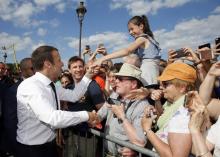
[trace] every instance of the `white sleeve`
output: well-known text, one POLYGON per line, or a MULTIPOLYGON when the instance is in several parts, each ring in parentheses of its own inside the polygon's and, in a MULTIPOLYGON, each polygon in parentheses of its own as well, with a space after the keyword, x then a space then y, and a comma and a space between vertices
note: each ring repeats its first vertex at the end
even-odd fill
POLYGON ((57 92, 60 100, 74 102, 78 101, 85 93, 87 90, 87 88, 91 81, 92 80, 84 76, 82 80, 79 83, 75 84, 75 86, 74 90, 66 89, 62 88, 62 86, 56 86, 57 92))
POLYGON ((190 133, 188 126, 189 120, 190 120, 190 116, 188 115, 188 111, 181 110, 183 111, 178 110, 175 114, 170 121, 168 125, 168 132, 175 133, 183 133, 187 134, 190 133))
POLYGON ((219 137, 220 137, 219 133, 220 131, 220 118, 218 118, 218 121, 213 125, 211 127, 208 131, 208 133, 206 139, 213 144, 216 144, 219 139, 220 141, 219 137))
POLYGON ((99 109, 97 113, 100 119, 101 120, 105 119, 106 117, 107 119, 108 109, 106 105, 106 102, 105 102, 100 109, 99 109))
POLYGON ((76 112, 72 112, 57 110, 55 107, 55 100, 52 96, 50 91, 47 91, 47 88, 43 88, 39 86, 35 85, 28 85, 30 86, 25 85, 18 88, 17 99, 19 107, 20 106, 25 106, 29 112, 28 112, 30 118, 32 115, 37 117, 40 121, 50 125, 51 127, 58 128, 69 127, 67 126, 75 125, 88 120, 89 118, 88 113, 85 111, 76 112))

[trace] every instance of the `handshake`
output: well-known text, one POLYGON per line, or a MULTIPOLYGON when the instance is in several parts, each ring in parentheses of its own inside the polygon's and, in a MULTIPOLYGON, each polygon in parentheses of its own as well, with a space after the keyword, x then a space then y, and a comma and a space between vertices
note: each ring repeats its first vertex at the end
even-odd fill
POLYGON ((97 127, 97 126, 100 122, 100 120, 95 110, 91 111, 93 112, 88 112, 89 118, 87 122, 88 123, 90 127, 97 127))

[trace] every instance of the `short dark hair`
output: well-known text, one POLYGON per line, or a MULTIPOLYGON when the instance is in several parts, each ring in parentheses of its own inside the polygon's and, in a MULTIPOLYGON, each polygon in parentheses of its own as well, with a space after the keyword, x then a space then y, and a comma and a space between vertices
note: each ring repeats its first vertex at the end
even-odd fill
POLYGON ((32 61, 33 67, 35 70, 36 71, 42 70, 43 68, 44 62, 47 61, 52 62, 50 63, 54 64, 52 53, 52 51, 58 51, 58 49, 52 46, 43 45, 45 46, 41 46, 37 48, 37 49, 33 51, 32 56, 32 61))
POLYGON ((20 69, 21 71, 25 70, 28 66, 29 63, 27 62, 33 60, 30 58, 25 58, 21 60, 20 63, 20 69))
POLYGON ((0 63, 1 64, 5 65, 5 63, 1 62, 0 63))
POLYGON ((77 56, 74 56, 72 57, 68 60, 68 67, 70 70, 71 64, 72 64, 78 61, 81 61, 83 64, 84 67, 85 63, 83 59, 77 56))

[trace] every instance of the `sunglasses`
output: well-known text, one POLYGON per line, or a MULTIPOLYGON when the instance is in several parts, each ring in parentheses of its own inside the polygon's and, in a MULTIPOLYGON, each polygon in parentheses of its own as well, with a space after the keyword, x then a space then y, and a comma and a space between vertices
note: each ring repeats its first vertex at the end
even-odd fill
POLYGON ((166 88, 173 83, 170 81, 161 81, 161 83, 162 87, 166 88))
POLYGON ((127 77, 119 76, 115 76, 115 78, 119 80, 121 82, 124 80, 134 80, 134 79, 127 77))

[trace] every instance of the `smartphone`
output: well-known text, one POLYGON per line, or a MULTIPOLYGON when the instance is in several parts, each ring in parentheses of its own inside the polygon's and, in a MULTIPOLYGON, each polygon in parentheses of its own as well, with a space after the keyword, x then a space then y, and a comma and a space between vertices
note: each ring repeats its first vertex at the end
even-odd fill
MULTIPOLYGON (((216 49, 220 49, 220 45, 217 44, 220 44, 220 37, 216 38, 215 41, 216 49), (218 46, 217 47, 217 45, 218 45, 218 46)), ((219 54, 217 55, 220 55, 220 50, 215 52, 219 54)))
POLYGON ((186 55, 183 50, 184 49, 179 49, 174 52, 178 55, 175 56, 175 58, 179 58, 187 56, 186 55))
POLYGON ((88 45, 86 45, 85 48, 86 50, 90 50, 90 46, 88 45))
MULTIPOLYGON (((120 105, 121 103, 122 102, 118 100, 113 98, 108 97, 107 100, 108 104, 113 105, 120 105)), ((114 113, 113 116, 114 118, 118 118, 117 117, 114 113)))
POLYGON ((103 43, 99 43, 98 46, 98 48, 104 47, 104 44, 103 43))
POLYGON ((110 98, 110 96, 107 100, 108 104, 113 105, 120 105, 121 103, 121 101, 116 99, 110 98))
POLYGON ((200 59, 207 60, 212 60, 213 59, 213 55, 211 50, 211 46, 210 43, 208 43, 198 46, 198 49, 206 48, 210 48, 208 49, 203 51, 199 51, 199 53, 200 59))
POLYGON ((211 47, 210 43, 208 43, 198 46, 198 49, 201 49, 207 47, 207 48, 211 48, 211 47))

